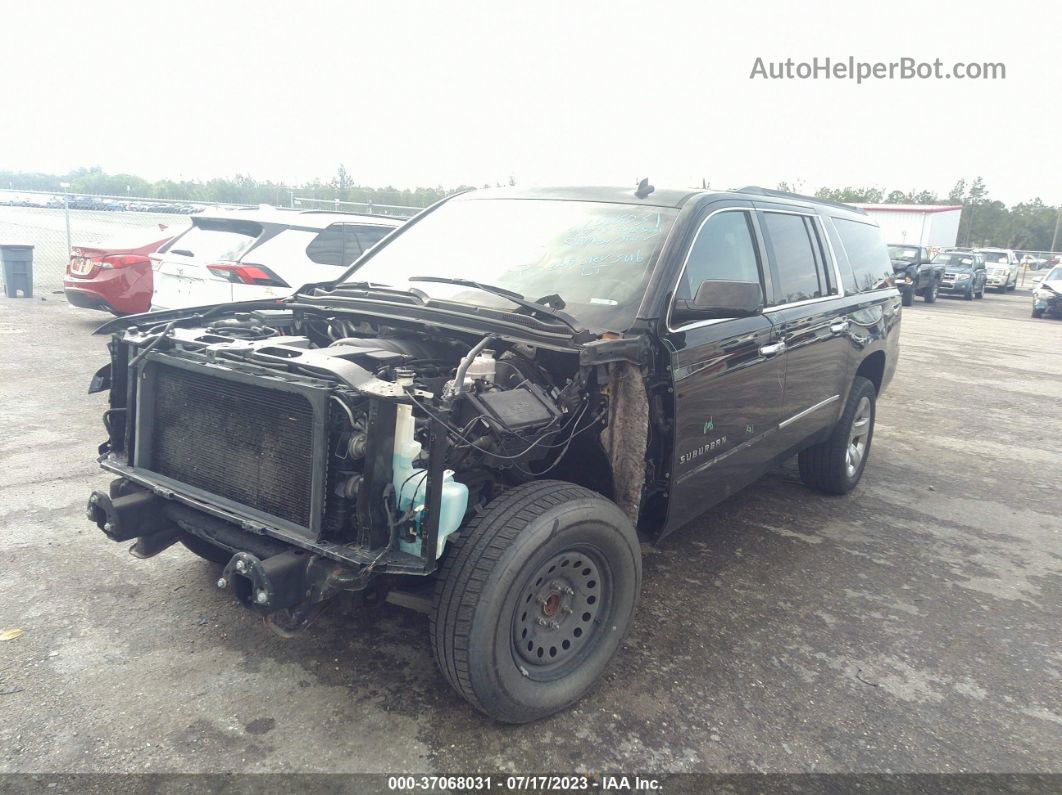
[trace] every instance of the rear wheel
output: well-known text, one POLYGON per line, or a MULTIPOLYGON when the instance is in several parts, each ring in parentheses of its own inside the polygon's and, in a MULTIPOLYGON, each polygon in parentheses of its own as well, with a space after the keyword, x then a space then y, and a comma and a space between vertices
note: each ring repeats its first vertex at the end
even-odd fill
POLYGON ((475 707, 501 722, 523 723, 552 714, 574 703, 592 687, 618 649, 632 619, 641 580, 640 548, 633 525, 616 505, 585 488, 558 481, 537 481, 514 488, 487 505, 461 532, 444 559, 433 596, 430 625, 432 646, 438 665, 452 686, 475 707))
POLYGON ((911 306, 913 303, 913 289, 907 289, 902 291, 901 292, 901 302, 903 306, 911 306))
POLYGON ((935 303, 937 299, 938 289, 938 284, 934 279, 930 286, 924 293, 924 299, 925 303, 935 303))
POLYGON ((857 376, 854 380, 842 415, 827 440, 801 452, 798 458, 799 469, 802 481, 810 488, 830 494, 847 494, 857 485, 867 462, 872 440, 876 401, 876 391, 872 383, 867 379, 857 376))

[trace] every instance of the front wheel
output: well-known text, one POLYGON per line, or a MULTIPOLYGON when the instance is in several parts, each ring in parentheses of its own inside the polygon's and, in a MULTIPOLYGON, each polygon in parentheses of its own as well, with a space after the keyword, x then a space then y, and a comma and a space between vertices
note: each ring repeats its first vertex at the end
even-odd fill
POLYGON ((876 404, 876 389, 868 379, 857 376, 853 381, 845 407, 829 438, 825 441, 802 451, 798 458, 800 476, 805 485, 816 490, 832 494, 845 494, 851 491, 859 482, 868 458, 872 441, 876 404))
POLYGON ((435 586, 430 620, 431 642, 438 665, 451 685, 476 708, 504 723, 524 723, 558 712, 581 698, 594 684, 617 651, 631 623, 640 588, 641 564, 638 537, 628 517, 613 503, 586 488, 558 481, 535 481, 503 493, 467 524, 446 554, 435 586))
POLYGON ((966 288, 966 292, 962 294, 962 299, 965 301, 972 301, 974 295, 973 288, 972 284, 966 288))
POLYGON ((1041 310, 1033 309, 1031 315, 1032 318, 1038 319, 1043 317, 1045 311, 1041 310))
POLYGON ((938 289, 938 284, 934 279, 929 288, 927 288, 924 294, 924 299, 925 303, 935 303, 937 299, 938 289))
POLYGON ((913 296, 914 298, 913 289, 906 289, 901 291, 901 302, 902 306, 911 306, 913 303, 913 296))

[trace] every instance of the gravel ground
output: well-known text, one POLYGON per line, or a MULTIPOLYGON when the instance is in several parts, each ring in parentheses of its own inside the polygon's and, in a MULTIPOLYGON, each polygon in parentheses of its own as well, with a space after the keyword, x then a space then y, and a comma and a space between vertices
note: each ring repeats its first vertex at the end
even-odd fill
POLYGON ((1030 320, 1027 291, 970 302, 948 299, 904 309, 899 372, 881 404, 872 455, 860 488, 845 498, 824 498, 807 491, 787 465, 645 553, 645 588, 633 632, 596 692, 565 713, 523 728, 494 725, 451 692, 431 660, 426 617, 387 605, 370 614, 328 613, 298 640, 282 641, 213 586, 218 571, 177 546, 149 561, 135 560, 86 521, 83 508, 89 491, 107 482, 95 465, 103 398, 84 394, 91 373, 106 360, 103 339, 88 336, 102 315, 68 308, 56 295, 44 300, 1 299, 0 419, 0 628, 20 628, 23 635, 0 643, 0 772, 586 771, 857 772, 1062 771, 1061 601, 1062 543, 1058 480, 1062 470, 1062 321, 1030 320))

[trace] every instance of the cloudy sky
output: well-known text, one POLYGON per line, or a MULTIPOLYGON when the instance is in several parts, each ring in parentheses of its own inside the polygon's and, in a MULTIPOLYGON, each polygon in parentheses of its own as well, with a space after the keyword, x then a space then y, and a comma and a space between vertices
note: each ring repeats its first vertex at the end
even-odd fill
POLYGON ((1044 2, 730 2, 400 2, 94 2, 6 4, 2 7, 0 169, 60 171, 88 165, 155 178, 207 178, 241 173, 288 182, 331 177, 341 161, 360 184, 395 186, 481 184, 516 178, 519 183, 630 183, 647 174, 656 185, 729 187, 789 181, 809 192, 822 185, 873 185, 887 189, 929 188, 945 194, 959 177, 983 176, 993 196, 1011 204, 1034 196, 1062 204, 1062 113, 1057 95, 1062 75, 1061 6, 1044 2), (756 57, 771 61, 849 58, 884 61, 1003 62, 1006 80, 769 81, 749 79, 756 57))

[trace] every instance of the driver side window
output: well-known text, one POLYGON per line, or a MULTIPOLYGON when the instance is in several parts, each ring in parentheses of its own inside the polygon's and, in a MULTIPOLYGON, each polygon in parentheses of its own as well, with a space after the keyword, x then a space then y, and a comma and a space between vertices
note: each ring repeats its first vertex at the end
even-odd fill
POLYGON ((708 218, 700 228, 688 254, 686 265, 675 295, 676 300, 691 300, 702 282, 708 280, 747 282, 761 284, 759 254, 749 213, 742 210, 720 212, 708 218))

